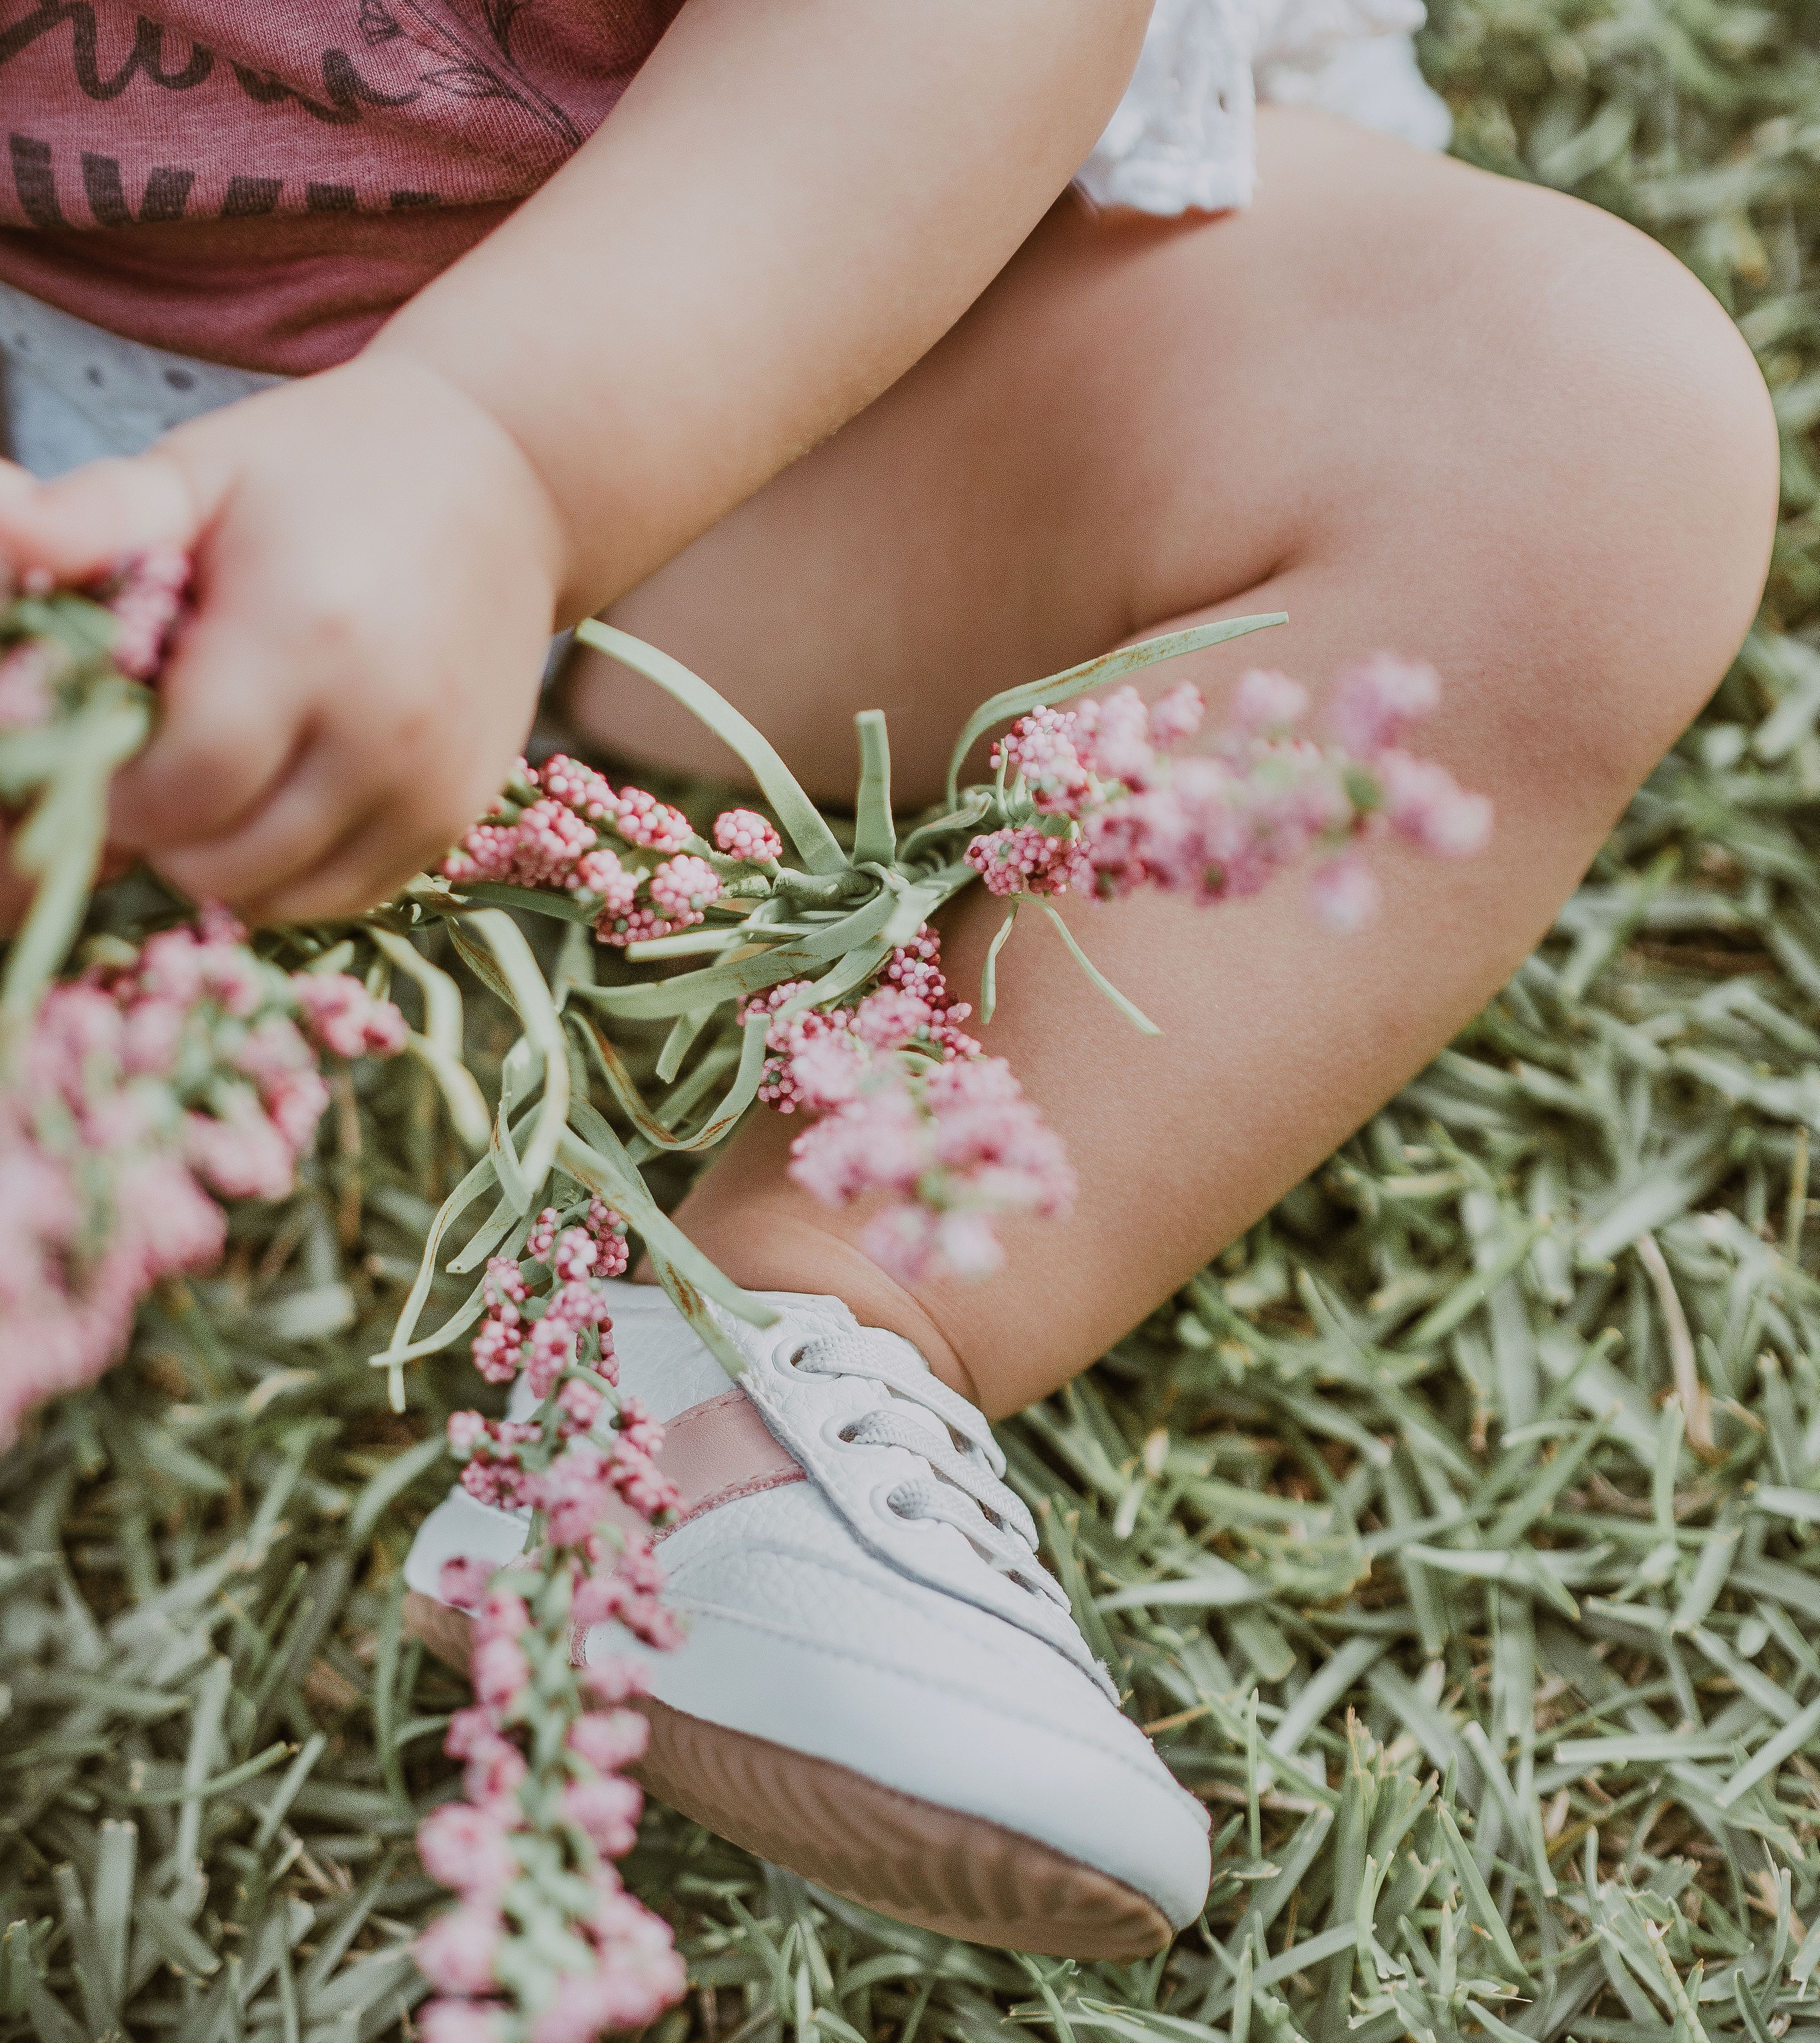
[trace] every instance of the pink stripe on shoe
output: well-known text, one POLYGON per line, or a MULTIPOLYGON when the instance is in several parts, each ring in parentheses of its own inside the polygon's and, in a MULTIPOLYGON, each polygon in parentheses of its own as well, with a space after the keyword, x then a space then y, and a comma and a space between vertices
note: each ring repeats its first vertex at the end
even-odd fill
MULTIPOLYGON (((771 1433, 744 1391, 738 1386, 678 1415, 665 1424, 664 1444, 656 1458, 657 1468, 676 1484, 682 1501, 676 1519, 653 1535, 659 1543, 682 1525, 729 1501, 807 1479, 803 1468, 771 1433)), ((647 1530, 646 1521, 617 1497, 610 1499, 606 1516, 628 1532, 647 1530)), ((574 1665, 586 1665, 585 1627, 577 1623, 571 1630, 570 1654, 574 1665)))
POLYGON ((736 1386, 688 1410, 668 1424, 657 1466, 676 1485, 683 1501, 677 1519, 657 1537, 728 1501, 806 1479, 803 1470, 770 1432, 742 1389, 736 1386))
MULTIPOLYGON (((653 1535, 659 1541, 695 1517, 741 1497, 806 1479, 803 1469, 772 1434, 743 1390, 736 1386, 680 1414, 665 1425, 665 1439, 655 1464, 677 1487, 681 1501, 676 1517, 653 1535)), ((646 1520, 616 1496, 608 1501, 606 1520, 629 1532, 649 1530, 646 1520)))

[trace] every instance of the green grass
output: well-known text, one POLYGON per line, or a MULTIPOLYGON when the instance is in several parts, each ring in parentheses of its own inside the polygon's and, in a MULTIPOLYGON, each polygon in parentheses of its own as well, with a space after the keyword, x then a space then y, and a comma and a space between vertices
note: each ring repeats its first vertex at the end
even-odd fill
MULTIPOLYGON (((1809 1235, 1810 1131, 1820 1125, 1820 7, 1809 0, 1439 0, 1424 60, 1457 109, 1462 154, 1582 193, 1666 240, 1737 313, 1773 385, 1784 428, 1785 516, 1762 623, 1709 711, 1640 795, 1551 937, 1471 1031, 1308 1182, 1078 1386, 1005 1429, 1013 1467, 1086 1629, 1216 1822, 1220 1868, 1205 1920, 1153 1964, 1079 1968, 979 1951, 868 1917, 656 1812, 630 1872, 679 1925, 698 1991, 661 2026, 661 2043, 980 2040, 1017 2021, 1068 2043, 1573 2035, 1591 2043, 1820 2041, 1820 1273, 1809 1235)), ((398 1567, 413 1519, 447 1479, 432 1441, 442 1412, 468 1396, 458 1360, 423 1370, 400 1420, 365 1366, 413 1259, 444 1148, 427 1094, 401 1072, 342 1102, 309 1190, 280 1214, 245 1213, 225 1272, 158 1298, 125 1366, 0 1463, 0 2037, 76 2043, 116 2033, 197 2043, 363 2043, 406 2020, 417 1986, 401 1943, 439 1900, 409 1849, 416 1812, 449 1786, 439 1731, 460 1688, 400 1630, 398 1567)))

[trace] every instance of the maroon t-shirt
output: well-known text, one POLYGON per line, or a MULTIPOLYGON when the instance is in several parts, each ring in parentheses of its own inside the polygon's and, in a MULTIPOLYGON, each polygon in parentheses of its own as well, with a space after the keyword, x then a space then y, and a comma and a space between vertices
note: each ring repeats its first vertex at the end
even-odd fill
POLYGON ((253 369, 302 373, 347 358, 402 301, 481 238, 561 165, 606 116, 680 7, 682 0, 0 0, 0 120, 9 153, 0 169, 0 279, 98 324, 152 344, 253 369))

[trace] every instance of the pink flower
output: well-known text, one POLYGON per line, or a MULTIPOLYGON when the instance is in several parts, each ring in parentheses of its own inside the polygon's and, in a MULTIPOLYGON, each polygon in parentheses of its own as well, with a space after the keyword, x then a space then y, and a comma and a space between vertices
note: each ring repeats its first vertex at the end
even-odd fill
POLYGON ((293 975, 289 983, 300 1010, 318 1041, 333 1053, 350 1059, 365 1054, 392 1054, 403 1047, 409 1032, 401 1014, 390 1002, 374 999, 359 980, 345 974, 304 974, 293 975))
POLYGON ((1235 693, 1233 711, 1236 721, 1251 732, 1277 734, 1296 724, 1307 711, 1308 700, 1306 690, 1293 679, 1274 670, 1254 669, 1243 675, 1235 693))
POLYGON ((567 1283, 585 1279, 592 1271, 599 1255, 596 1244, 586 1228, 573 1228, 565 1230, 552 1245, 549 1260, 557 1277, 567 1283))
POLYGON ((502 1711, 510 1706, 529 1681, 529 1665, 523 1651, 511 1638, 495 1637, 477 1644, 471 1658, 470 1677, 476 1696, 485 1708, 502 1711))
POLYGON ((1152 742, 1162 748, 1184 742, 1197 733, 1204 719, 1205 704, 1200 689, 1191 683, 1182 682, 1149 706, 1149 730, 1152 742))
POLYGON ((814 1113, 824 1113, 856 1099, 862 1088, 866 1066, 864 1048, 854 1036, 842 1031, 807 1037, 788 1061, 788 1080, 795 1102, 814 1113))
MULTIPOLYGON (((439 1593, 442 1600, 457 1608, 471 1611, 479 1604, 496 1570, 492 1564, 477 1558, 463 1556, 452 1558, 444 1562, 439 1577, 439 1593)), ((450 1424, 452 1435, 456 1418, 478 1419, 479 1414, 453 1414, 450 1424)))
POLYGON ((54 685, 59 664, 55 649, 48 641, 27 640, 15 644, 0 657, 0 731, 36 726, 48 721, 55 706, 54 685))
POLYGON ((1127 685, 1102 698, 1087 700, 1075 712, 1074 744, 1083 763, 1094 777, 1137 789, 1148 784, 1158 770, 1159 757, 1146 707, 1135 688, 1127 685))
POLYGON ((1381 891, 1376 877, 1363 858, 1355 849, 1351 849, 1317 867, 1309 882, 1309 898, 1317 915, 1328 927, 1342 934, 1354 933, 1373 919, 1381 906, 1381 891))
POLYGON ((118 570, 117 581, 105 601, 113 616, 114 630, 112 657, 121 672, 140 680, 151 680, 162 663, 167 640, 180 614, 190 573, 188 558, 174 548, 157 546, 128 558, 118 570))
MULTIPOLYGON (((621 1276, 630 1265, 626 1221, 597 1197, 592 1199, 585 1223, 597 1246, 597 1259, 595 1273, 597 1278, 610 1279, 621 1276)), ((607 1345, 604 1336, 611 1321, 603 1317, 596 1322, 602 1332, 603 1347, 607 1345)))
POLYGON ((582 1672, 583 1678, 600 1702, 615 1707, 649 1693, 649 1677, 642 1666, 621 1656, 615 1655, 590 1662, 582 1672))
POLYGON ((642 1757, 649 1743, 649 1724, 645 1717, 634 1710, 592 1711, 576 1719, 568 1729, 567 1742, 572 1750, 602 1774, 615 1773, 642 1757))
POLYGON ((295 1154, 301 1157, 313 1147, 318 1127, 330 1102, 327 1083, 313 1066, 276 1077, 260 1087, 262 1102, 274 1125, 295 1154))
POLYGON ((667 853, 680 850, 692 834, 688 819, 679 810, 662 803, 643 790, 628 787, 621 788, 615 800, 614 825, 619 834, 632 845, 667 853))
POLYGON ((715 846, 726 855, 751 862, 776 861, 783 857, 784 845, 777 832, 763 816, 749 810, 738 808, 722 812, 715 822, 713 834, 715 846))
POLYGON ((249 1093, 239 1088, 226 1096, 220 1115, 190 1113, 185 1117, 186 1159, 197 1174, 223 1197, 279 1200, 288 1197, 294 1186, 297 1152, 249 1093))
MULTIPOLYGON (((478 1706, 471 1706, 456 1711, 451 1716, 443 1747, 446 1755, 466 1760, 500 1739, 491 1712, 478 1706)), ((446 1594, 449 1567, 469 1565, 466 1563, 446 1562, 440 1585, 446 1594)))
POLYGON ((475 1636, 481 1640, 498 1637, 510 1640, 518 1639, 531 1627, 530 1611, 523 1598, 507 1588, 492 1587, 486 1593, 477 1611, 475 1619, 475 1636))
POLYGON ((536 779, 550 795, 594 822, 611 818, 616 813, 617 799, 606 778, 596 769, 560 753, 548 759, 536 779))
POLYGON ((1412 724, 1431 713, 1440 700, 1440 680, 1434 669, 1426 664, 1383 652, 1351 663, 1336 676, 1331 715, 1332 729, 1341 746, 1348 752, 1366 759, 1399 743, 1412 724))
POLYGON ((882 1084, 814 1122, 792 1141, 788 1173, 793 1180, 826 1204, 838 1205, 876 1190, 908 1194, 930 1159, 929 1129, 906 1084, 882 1084))
POLYGON ((1488 797, 1462 789, 1443 766, 1394 749, 1384 752, 1373 764, 1384 790, 1385 813, 1393 829, 1425 850, 1444 857, 1470 857, 1483 849, 1490 835, 1493 810, 1488 797))
POLYGON ((1020 776, 1039 809, 1071 814, 1071 806, 1091 787, 1091 777, 1075 745, 1079 722, 1075 713, 1042 707, 1017 720, 992 749, 993 764, 1020 776))
POLYGON ((121 1054, 123 1067, 128 1074, 168 1078, 174 1069, 191 1014, 184 1003, 154 995, 137 999, 123 1014, 121 1054))
POLYGON ((497 1736, 471 1755, 463 1773, 464 1792, 473 1804, 483 1808, 512 1801, 529 1771, 523 1754, 509 1738, 497 1736))
POLYGON ((545 1473, 535 1479, 535 1490, 536 1502, 546 1515, 548 1538, 556 1546, 579 1545, 605 1517, 612 1489, 609 1455, 589 1439, 573 1440, 545 1473))
POLYGON ((1000 895, 1059 895, 1086 885, 1091 870, 1080 844, 1072 837, 1050 834, 1033 824, 975 837, 966 848, 965 862, 981 875, 990 892, 1000 895))
POLYGON ((517 1876, 518 1862, 508 1839, 505 1823, 500 1815, 459 1803, 447 1803, 434 1810, 418 1827, 418 1854, 431 1877, 471 1899, 495 1902, 517 1876))
POLYGON ((465 1999, 437 1999, 425 2003, 416 2010, 416 2018, 421 2043, 500 2043, 501 2032, 497 2005, 465 1999))
POLYGON ((672 924, 652 909, 634 908, 628 912, 617 914, 605 910, 593 925, 599 941, 615 947, 624 949, 635 943, 653 940, 672 933, 672 924))
POLYGON ((864 999, 855 1010, 852 1025, 853 1037, 874 1052, 906 1048, 928 1033, 936 1016, 924 998, 894 986, 885 984, 864 999))
POLYGON ((622 1435, 611 1460, 610 1474, 614 1489, 640 1516, 652 1520, 680 1507, 680 1497, 676 1484, 657 1468, 653 1462, 622 1435))
MULTIPOLYGON (((638 1639, 659 1650, 669 1650, 680 1642, 680 1631, 672 1614, 658 1600, 664 1580, 648 1536, 627 1535, 625 1547, 610 1570, 597 1570, 577 1584, 571 1607, 576 1623, 584 1628, 612 1621, 621 1623, 638 1639)), ((589 1666, 586 1677, 601 1700, 615 1704, 646 1691, 639 1670, 615 1659, 589 1666)))
POLYGON ((577 1377, 564 1382, 558 1394, 557 1402, 565 1420, 577 1430, 585 1432, 592 1427, 606 1401, 599 1390, 577 1377))
POLYGON ((648 1457, 654 1458, 661 1450, 665 1431, 634 1397, 626 1394, 620 1401, 618 1428, 621 1442, 648 1457))
POLYGON ((584 853, 577 862, 568 883, 573 890, 599 899, 603 915, 615 918, 629 912, 635 903, 639 879, 638 872, 627 869, 611 849, 600 848, 584 853))
POLYGON ((630 1849, 636 1840, 638 1823, 642 1808, 642 1794, 633 1782, 615 1776, 599 1775, 591 1780, 572 1781, 564 1791, 561 1802, 564 1816, 582 1830, 598 1849, 610 1857, 618 1857, 630 1849))
POLYGON ((647 885, 654 907, 673 926, 680 929, 703 920, 702 910, 718 899, 722 891, 718 876, 704 859, 688 854, 670 858, 657 866, 647 885))
POLYGON ((497 1906, 471 1902, 450 1911, 432 1922, 417 1938, 412 1953, 420 1970, 439 1992, 452 1995, 473 1995, 485 1992, 494 1985, 494 1966, 502 1926, 497 1906))
POLYGON ((516 1470, 503 1467, 487 1459, 477 1458, 463 1466, 459 1478, 460 1488, 477 1502, 502 1509, 512 1509, 516 1506, 519 1485, 516 1470))

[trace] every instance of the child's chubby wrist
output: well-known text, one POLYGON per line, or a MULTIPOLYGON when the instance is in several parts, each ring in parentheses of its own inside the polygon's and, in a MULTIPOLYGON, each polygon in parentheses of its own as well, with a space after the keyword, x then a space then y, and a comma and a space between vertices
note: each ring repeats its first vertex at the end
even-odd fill
POLYGON ((370 349, 329 376, 356 379, 371 389, 381 407, 404 406, 415 428, 457 435, 469 443, 477 482, 495 493, 494 511, 512 517, 535 558, 546 569, 556 622, 566 626, 589 607, 572 598, 576 577, 569 522, 534 455, 490 407, 456 379, 409 350, 394 344, 370 349))

